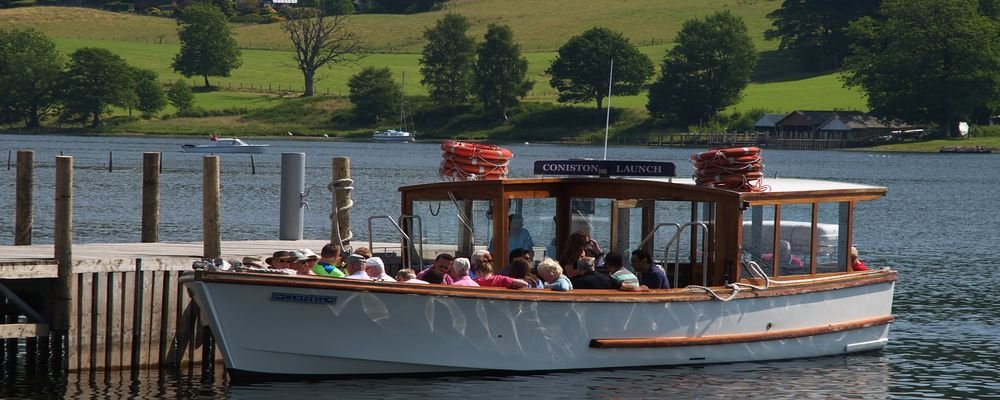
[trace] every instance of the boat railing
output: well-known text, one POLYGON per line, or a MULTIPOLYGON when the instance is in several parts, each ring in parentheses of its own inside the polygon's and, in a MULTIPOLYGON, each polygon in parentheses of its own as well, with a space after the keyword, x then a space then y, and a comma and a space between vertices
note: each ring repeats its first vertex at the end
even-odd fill
POLYGON ((416 225, 414 230, 422 240, 422 221, 419 215, 404 215, 400 216, 398 221, 391 216, 387 215, 376 215, 368 218, 368 226, 369 248, 374 249, 372 224, 373 220, 382 219, 388 220, 401 236, 400 245, 404 252, 412 252, 416 254, 420 266, 423 266, 423 240, 419 241, 419 250, 409 234, 407 234, 400 224, 408 220, 412 220, 416 225))
POLYGON ((680 235, 689 229, 693 232, 694 229, 699 229, 702 246, 699 261, 702 267, 702 286, 707 286, 707 268, 708 266, 707 259, 709 252, 708 227, 706 223, 698 221, 694 221, 680 225, 665 247, 664 256, 664 260, 670 260, 671 245, 674 249, 674 254, 673 273, 674 281, 672 287, 677 288, 679 284, 679 277, 680 255, 681 251, 680 244, 680 235))

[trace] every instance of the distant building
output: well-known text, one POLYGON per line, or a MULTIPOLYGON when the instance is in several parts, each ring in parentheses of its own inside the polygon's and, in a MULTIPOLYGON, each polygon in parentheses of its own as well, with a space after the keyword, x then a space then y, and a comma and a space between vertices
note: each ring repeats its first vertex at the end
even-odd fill
POLYGON ((894 133, 915 128, 898 121, 884 121, 859 111, 830 111, 796 110, 786 115, 778 114, 766 114, 755 123, 755 131, 767 134, 765 141, 770 146, 782 148, 812 148, 819 149, 848 147, 891 138, 894 133))

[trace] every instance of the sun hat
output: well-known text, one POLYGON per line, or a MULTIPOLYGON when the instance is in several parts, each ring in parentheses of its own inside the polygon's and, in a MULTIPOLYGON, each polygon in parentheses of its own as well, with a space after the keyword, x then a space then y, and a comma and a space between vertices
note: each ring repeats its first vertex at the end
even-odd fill
POLYGON ((285 250, 278 250, 280 251, 275 251, 272 256, 265 259, 266 264, 271 265, 273 265, 273 262, 278 259, 290 257, 291 253, 285 250))
POLYGON ((380 257, 370 257, 372 258, 368 258, 365 262, 365 266, 368 267, 377 267, 380 271, 384 271, 384 264, 380 257))
POLYGON ((301 248, 303 249, 298 249, 298 252, 302 253, 305 257, 312 259, 317 259, 320 257, 316 253, 311 250, 307 248, 301 248))
POLYGON ((350 263, 363 263, 365 262, 365 258, 361 255, 355 254, 350 254, 345 258, 345 262, 350 263))

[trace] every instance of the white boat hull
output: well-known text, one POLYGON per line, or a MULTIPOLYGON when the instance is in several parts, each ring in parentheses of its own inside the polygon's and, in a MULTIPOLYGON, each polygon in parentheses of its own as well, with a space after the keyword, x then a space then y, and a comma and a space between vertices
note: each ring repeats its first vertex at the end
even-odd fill
POLYGON ((524 291, 498 292, 482 288, 422 294, 408 288, 396 294, 385 289, 415 285, 370 283, 349 283, 340 288, 305 277, 290 278, 294 283, 269 284, 265 278, 258 283, 225 283, 221 280, 195 279, 185 281, 211 329, 230 372, 278 375, 352 375, 445 372, 480 370, 536 371, 736 362, 812 357, 878 349, 887 343, 895 275, 891 279, 827 289, 770 296, 757 294, 723 303, 697 292, 671 291, 676 300, 646 301, 641 294, 615 300, 588 298, 587 291, 575 291, 576 300, 568 301, 566 293, 549 299, 524 291), (488 296, 475 298, 475 290, 493 292, 488 296), (637 343, 612 343, 624 339, 636 339, 637 343), (517 299, 520 294, 532 294, 535 298, 517 299), (276 297, 300 301, 272 300, 276 297))
POLYGON ((408 132, 393 130, 383 131, 377 132, 373 134, 373 140, 380 142, 410 142, 415 140, 413 135, 408 132))

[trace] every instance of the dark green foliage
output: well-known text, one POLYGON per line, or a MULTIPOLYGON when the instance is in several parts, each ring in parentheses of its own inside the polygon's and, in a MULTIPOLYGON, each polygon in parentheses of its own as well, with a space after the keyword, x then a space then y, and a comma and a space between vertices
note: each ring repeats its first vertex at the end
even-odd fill
POLYGON ((136 96, 136 108, 142 113, 144 117, 150 117, 163 110, 167 104, 167 99, 165 94, 157 79, 157 75, 154 71, 143 69, 135 69, 133 72, 134 88, 136 96))
POLYGON ((354 106, 355 119, 375 122, 389 118, 398 106, 400 89, 392 79, 389 67, 379 68, 369 66, 350 78, 348 84, 350 91, 349 97, 354 106))
POLYGON ((508 26, 502 25, 490 24, 485 35, 485 42, 479 45, 474 78, 475 91, 483 105, 486 113, 507 118, 506 111, 510 108, 516 106, 519 98, 525 96, 533 86, 534 82, 526 79, 528 64, 527 58, 521 56, 520 47, 513 39, 512 31, 508 26))
POLYGON ((427 87, 431 99, 441 105, 452 105, 465 103, 472 90, 473 65, 475 53, 475 41, 466 35, 470 25, 466 18, 458 14, 449 13, 439 20, 434 27, 425 30, 423 36, 428 42, 424 48, 419 62, 422 76, 421 82, 427 87))
POLYGON ((351 0, 317 0, 317 6, 325 15, 352 15, 355 11, 354 2, 351 0))
POLYGON ((63 107, 61 119, 85 123, 90 119, 90 127, 97 127, 101 125, 101 115, 109 111, 110 106, 126 106, 132 93, 129 82, 130 68, 122 58, 105 49, 97 48, 80 48, 71 55, 67 70, 62 80, 64 91, 62 99, 63 107))
POLYGON ((651 60, 634 46, 621 34, 602 27, 596 27, 570 39, 558 51, 558 55, 546 72, 551 75, 550 85, 558 91, 558 101, 574 103, 596 101, 597 108, 602 108, 603 99, 608 95, 610 61, 614 58, 613 95, 636 95, 643 89, 645 83, 653 74, 653 65, 651 60))
POLYGON ((765 31, 765 39, 780 39, 779 49, 792 51, 805 68, 811 70, 820 70, 839 67, 850 49, 851 41, 847 34, 847 27, 853 21, 861 17, 874 15, 882 0, 784 0, 781 7, 766 16, 772 20, 772 28, 765 31))
POLYGON ((217 7, 227 18, 235 16, 237 14, 235 1, 231 0, 211 0, 211 4, 217 7))
POLYGON ((681 124, 689 124, 707 120, 723 109, 738 102, 744 89, 748 84, 757 59, 757 55, 743 20, 728 11, 722 11, 702 19, 686 20, 676 40, 677 45, 664 56, 661 76, 650 88, 647 109, 651 115, 681 124))
POLYGON ((104 10, 115 12, 129 12, 133 11, 134 4, 130 3, 116 2, 109 3, 105 3, 100 7, 104 10))
POLYGON ((43 34, 34 30, 0 30, 0 120, 7 122, 20 120, 29 128, 36 128, 40 126, 40 119, 51 112, 57 106, 60 93, 59 86, 64 60, 55 47, 55 43, 43 34))
POLYGON ((239 68, 242 64, 241 53, 232 31, 227 22, 224 14, 216 7, 211 4, 203 3, 194 3, 181 11, 178 21, 180 28, 179 36, 181 43, 180 52, 175 56, 171 68, 185 77, 200 76, 204 77, 204 86, 209 88, 208 76, 215 76, 229 77, 232 70, 239 68))
POLYGON ((430 11, 436 9, 439 5, 447 2, 447 0, 359 0, 358 5, 359 11, 371 13, 407 14, 430 11))
POLYGON ((193 108, 194 96, 190 86, 183 80, 179 80, 169 85, 166 95, 169 102, 180 112, 188 111, 193 108))
POLYGON ((942 130, 956 135, 958 122, 970 118, 977 108, 984 107, 996 111, 1000 97, 1000 32, 997 21, 981 14, 977 4, 964 0, 888 0, 881 6, 879 18, 864 18, 851 25, 851 35, 856 44, 851 55, 845 60, 845 83, 864 90, 872 114, 889 119, 898 119, 912 123, 937 123, 942 130))

